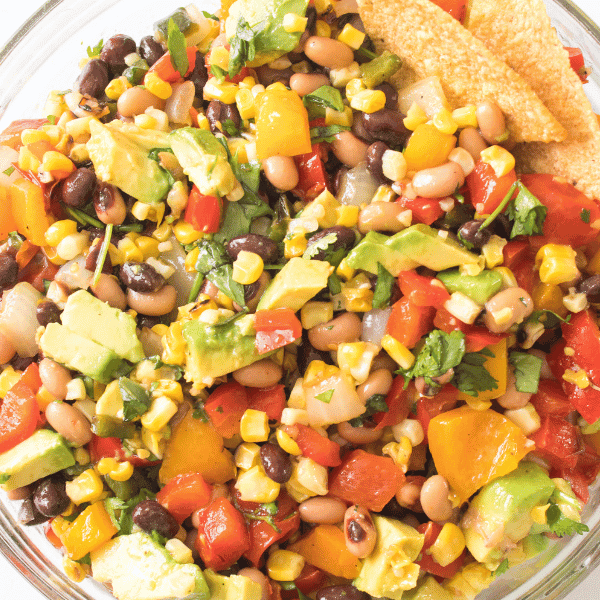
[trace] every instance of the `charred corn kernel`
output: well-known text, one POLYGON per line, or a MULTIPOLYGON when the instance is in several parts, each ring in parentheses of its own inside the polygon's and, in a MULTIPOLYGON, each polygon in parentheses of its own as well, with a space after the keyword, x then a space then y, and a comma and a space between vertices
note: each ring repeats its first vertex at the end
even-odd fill
POLYGON ((490 269, 496 266, 501 265, 504 261, 503 250, 504 246, 508 243, 507 240, 496 235, 492 235, 489 241, 482 247, 482 254, 485 260, 486 268, 490 269))
POLYGON ((358 221, 359 207, 351 205, 343 205, 341 206, 335 207, 336 219, 335 224, 344 226, 349 227, 355 227, 358 221))
POLYGON ((246 89, 251 90, 256 84, 256 80, 251 76, 246 76, 238 85, 240 89, 246 89))
POLYGON ((71 526, 71 522, 61 516, 56 516, 50 523, 50 527, 57 537, 59 537, 67 531, 71 526))
POLYGON ((565 314, 565 310, 563 304, 563 294, 560 286, 541 282, 535 286, 532 292, 532 297, 534 304, 535 310, 549 310, 558 314, 565 314))
POLYGON ((55 248, 48 246, 43 246, 42 250, 50 262, 56 265, 60 266, 66 263, 66 261, 60 258, 57 253, 55 248))
POLYGON ((530 515, 534 523, 540 524, 541 525, 545 525, 547 522, 547 518, 546 513, 551 504, 547 504, 540 506, 536 506, 531 510, 530 515))
POLYGON ((478 124, 476 116, 476 105, 467 105, 467 106, 456 109, 452 112, 452 118, 459 128, 463 128, 470 127, 477 128, 478 124))
POLYGON ((139 248, 142 253, 144 260, 148 259, 150 257, 157 258, 159 255, 158 245, 159 243, 157 240, 147 236, 141 236, 135 239, 135 245, 139 248))
POLYGON ((572 292, 563 297, 563 306, 569 311, 573 313, 581 312, 589 307, 589 303, 585 293, 578 293, 572 288, 572 292))
POLYGON ((424 438, 424 431, 422 426, 418 420, 406 418, 400 423, 392 427, 392 433, 395 440, 399 442, 403 437, 407 437, 413 447, 417 446, 423 442, 424 438))
POLYGON ((149 410, 141 417, 142 426, 149 430, 157 432, 165 427, 169 421, 177 412, 178 408, 176 403, 166 396, 159 396, 153 400, 149 410))
POLYGON ((267 573, 270 578, 275 581, 293 581, 299 577, 305 564, 305 558, 298 553, 287 550, 278 549, 271 553, 268 558, 266 564, 267 573))
POLYGON ((58 172, 63 173, 65 177, 71 172, 75 170, 75 165, 69 158, 60 152, 51 150, 44 153, 41 165, 42 170, 47 172, 54 173, 58 172))
POLYGON ((104 491, 103 482, 95 471, 90 468, 85 471, 71 481, 66 483, 65 487, 67 495, 74 504, 79 505, 87 502, 91 503, 100 499, 104 491))
POLYGON ((258 280, 262 273, 264 268, 264 263, 261 257, 257 253, 241 250, 233 264, 233 271, 232 278, 234 281, 243 285, 248 285, 253 283, 258 280))
POLYGON ((203 237, 202 233, 194 229, 192 225, 186 222, 181 218, 173 227, 173 233, 178 241, 182 244, 186 245, 195 242, 203 237))
POLYGON ((347 83, 346 88, 346 97, 350 100, 359 93, 367 90, 366 86, 363 81, 359 78, 355 78, 347 83))
POLYGON ((125 261, 143 262, 143 254, 137 246, 134 241, 127 237, 120 239, 118 245, 118 249, 122 254, 125 261))
POLYGON ((380 185, 377 189, 375 194, 370 202, 390 202, 395 199, 396 195, 391 186, 387 185, 380 185))
POLYGON ((410 439, 403 435, 398 442, 390 442, 382 448, 382 453, 385 455, 390 456, 396 465, 406 474, 412 453, 412 445, 410 439))
POLYGON ((240 500, 247 501, 265 503, 273 502, 278 497, 280 490, 280 484, 275 482, 268 477, 260 465, 255 466, 238 474, 235 487, 240 493, 240 500))
POLYGON ((78 143, 73 145, 73 146, 69 152, 69 157, 73 162, 78 163, 85 162, 89 160, 89 153, 86 143, 78 143))
POLYGON ((289 259, 296 257, 301 257, 307 249, 307 240, 303 229, 296 229, 295 231, 285 236, 284 243, 284 258, 289 259))
POLYGON ((410 350, 409 350, 401 343, 389 334, 385 334, 381 341, 381 345, 392 358, 401 368, 406 369, 411 368, 415 361, 415 357, 410 350))
POLYGON ((108 84, 105 89, 105 93, 107 97, 113 100, 118 100, 123 93, 132 86, 126 78, 127 77, 120 77, 112 80, 108 84))
POLYGON ((343 111, 337 111, 329 107, 326 107, 325 121, 326 125, 339 125, 351 127, 353 123, 353 113, 351 107, 345 106, 343 111))
POLYGON ((44 411, 48 405, 57 400, 46 388, 43 384, 36 394, 36 399, 40 410, 44 411))
POLYGON ((531 403, 527 403, 524 407, 518 409, 506 410, 503 415, 510 420, 522 430, 526 437, 539 429, 541 425, 541 419, 535 408, 531 403))
POLYGON ((182 403, 184 398, 181 384, 177 381, 166 379, 160 379, 152 392, 152 398, 164 396, 172 400, 178 404, 182 403))
POLYGON ((358 50, 365 40, 366 34, 355 28, 351 24, 347 23, 339 34, 337 38, 338 41, 342 42, 354 50, 358 50))
POLYGON ((327 37, 327 38, 331 37, 331 33, 332 31, 330 26, 324 20, 318 19, 315 25, 315 35, 321 37, 327 37))
POLYGON ((344 257, 338 266, 336 270, 336 274, 344 281, 349 281, 354 277, 355 273, 355 269, 349 266, 345 258, 344 257))
POLYGON ((189 564, 193 563, 193 557, 192 550, 180 540, 176 538, 173 538, 166 541, 165 548, 176 562, 180 564, 189 564))
POLYGON ((160 242, 164 242, 168 240, 171 235, 172 231, 172 227, 168 223, 164 222, 160 226, 156 228, 152 235, 153 238, 160 242))
POLYGON ((492 167, 497 177, 501 177, 509 173, 515 166, 515 158, 510 152, 500 146, 495 145, 487 148, 481 152, 481 160, 492 167))
POLYGON ((333 304, 330 302, 308 301, 301 309, 301 321, 303 329, 310 329, 315 326, 333 319, 333 304))
POLYGON ((157 120, 153 117, 149 115, 145 114, 141 114, 134 117, 134 121, 135 125, 143 129, 157 129, 157 124, 158 126, 157 120))
POLYGON ((404 125, 408 130, 413 131, 420 125, 425 123, 428 121, 428 117, 425 111, 414 101, 407 113, 407 116, 403 120, 404 125))
POLYGON ((283 22, 282 22, 284 30, 289 33, 299 32, 301 33, 305 31, 307 25, 308 19, 297 14, 293 13, 286 13, 283 18, 283 22))
POLYGON ((260 463, 260 446, 254 443, 242 443, 237 448, 234 455, 234 460, 237 467, 244 470, 248 470, 260 463))
POLYGON ((270 433, 267 414, 265 412, 252 409, 247 409, 242 416, 240 423, 240 432, 242 439, 246 442, 262 442, 267 441, 270 433))
POLYGON ((148 72, 144 78, 144 85, 148 91, 161 99, 165 100, 172 95, 172 86, 168 82, 164 81, 154 72, 148 72))
POLYGON ((443 567, 447 566, 459 557, 463 552, 466 546, 465 538, 461 529, 453 523, 445 523, 435 542, 430 548, 430 552, 435 561, 443 567))
POLYGON ((441 132, 447 134, 454 134, 458 128, 457 124, 454 120, 450 111, 447 108, 443 108, 434 115, 433 119, 433 123, 436 128, 441 132))
POLYGON ((507 289, 511 287, 518 287, 518 284, 514 275, 512 271, 507 267, 496 267, 492 269, 492 270, 500 274, 502 278, 502 286, 501 290, 507 289))
POLYGON ((386 150, 382 156, 382 169, 384 176, 393 181, 400 181, 407 175, 407 164, 402 152, 391 150, 386 150))
POLYGON ((41 164, 38 158, 29 150, 27 146, 22 146, 19 150, 19 154, 18 165, 21 170, 37 172, 41 164))
POLYGON ((278 428, 276 432, 276 438, 277 442, 282 449, 289 454, 296 456, 301 455, 301 451, 297 443, 282 429, 278 428))
POLYGON ((236 95, 239 88, 236 84, 230 82, 224 81, 220 83, 214 78, 210 78, 203 88, 203 95, 205 100, 218 100, 226 104, 234 104, 236 100, 236 95))
POLYGON ((362 111, 362 112, 370 114, 379 111, 385 107, 386 99, 384 92, 380 90, 366 90, 356 93, 350 100, 350 105, 353 109, 362 111))
POLYGON ((21 143, 24 145, 30 144, 41 141, 45 141, 50 142, 50 138, 48 134, 43 130, 39 129, 24 129, 21 133, 21 143))
POLYGON ((577 371, 569 369, 567 369, 561 378, 566 381, 575 385, 581 389, 585 389, 590 386, 590 381, 585 371, 581 370, 577 371))
POLYGON ((230 55, 229 50, 223 46, 217 46, 211 50, 208 56, 208 61, 209 65, 213 65, 219 67, 224 70, 227 71, 229 67, 229 63, 230 55))
POLYGON ((319 495, 326 495, 328 492, 328 469, 319 464, 307 457, 301 457, 298 461, 296 473, 296 478, 299 484, 312 493, 319 495))
POLYGON ((362 288, 356 288, 343 285, 341 295, 344 301, 345 309, 349 312, 366 312, 372 309, 372 304, 374 293, 370 289, 362 288))
POLYGON ((89 245, 89 232, 85 231, 68 235, 60 241, 56 248, 56 252, 60 258, 67 261, 71 260, 85 252, 89 245))
POLYGON ((309 364, 305 372, 303 380, 304 386, 313 386, 321 381, 330 377, 338 373, 340 369, 334 365, 328 365, 320 360, 312 360, 309 364))
POLYGON ((554 244, 546 244, 540 248, 536 255, 535 262, 536 267, 539 268, 539 275, 542 282, 556 285, 569 282, 577 278, 580 274, 575 261, 576 253, 570 246, 554 244))
POLYGON ((253 94, 249 89, 245 88, 246 89, 240 89, 236 92, 235 99, 235 103, 242 119, 254 119, 256 110, 253 94))
POLYGON ((68 219, 56 221, 47 229, 44 235, 45 240, 49 246, 55 247, 67 236, 77 232, 77 225, 76 221, 68 219))
MULTIPOLYGON (((478 315, 481 313, 483 307, 476 303, 470 298, 461 292, 455 292, 451 294, 451 298, 444 303, 444 308, 463 323, 469 324, 473 324, 478 315)), ((512 318, 512 310, 509 308, 510 314, 507 319, 512 318)), ((496 321, 500 316, 495 314, 496 321)))
POLYGON ((81 563, 73 560, 68 557, 69 556, 64 556, 62 562, 62 567, 64 572, 70 580, 75 583, 79 583, 83 581, 86 577, 88 573, 87 565, 81 563))

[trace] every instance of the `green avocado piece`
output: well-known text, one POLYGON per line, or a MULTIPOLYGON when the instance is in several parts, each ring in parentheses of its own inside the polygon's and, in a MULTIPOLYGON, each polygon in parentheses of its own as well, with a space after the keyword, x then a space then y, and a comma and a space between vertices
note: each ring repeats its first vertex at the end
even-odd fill
POLYGON ((6 491, 10 491, 22 487, 74 465, 75 461, 73 454, 64 438, 57 433, 43 428, 33 433, 30 437, 11 449, 0 455, 0 479, 3 483, 0 487, 6 491))
POLYGON ((497 271, 485 270, 478 274, 473 276, 467 275, 461 275, 458 269, 451 270, 438 273, 437 277, 445 286, 450 293, 460 292, 472 299, 477 304, 483 305, 502 288, 502 277, 497 271))
POLYGON ((236 185, 236 180, 228 160, 227 153, 224 147, 210 131, 189 127, 185 127, 176 130, 169 134, 169 142, 177 159, 188 177, 198 188, 202 194, 221 197, 230 193, 236 185))
POLYGON ((253 37, 255 52, 254 58, 246 64, 251 67, 255 67, 271 62, 294 49, 298 44, 302 32, 287 32, 282 24, 285 15, 291 13, 304 18, 308 4, 308 0, 238 0, 229 7, 229 15, 226 20, 225 27, 227 40, 230 44, 242 19, 249 24, 255 33, 253 37))
POLYGON ((84 290, 79 290, 68 297, 65 307, 61 315, 62 324, 71 331, 91 340, 113 351, 120 357, 136 364, 145 357, 142 345, 136 333, 136 321, 131 315, 111 306, 84 290))
POLYGON ((396 277, 402 271, 412 269, 420 265, 420 263, 407 257, 399 252, 389 247, 387 243, 391 238, 383 234, 375 232, 368 232, 358 245, 353 248, 348 254, 345 261, 354 269, 361 269, 374 274, 378 274, 377 264, 381 263, 392 276, 396 277))
POLYGON ((115 378, 116 374, 123 365, 123 360, 112 350, 82 336, 57 323, 49 323, 39 341, 40 348, 44 354, 59 363, 65 365, 70 369, 78 371, 101 383, 107 384, 115 378))
POLYGON ((545 535, 540 533, 534 534, 532 533, 523 539, 522 546, 527 560, 545 551, 550 544, 549 538, 545 535))
POLYGON ((407 591, 402 595, 402 600, 453 600, 454 596, 446 590, 435 580, 433 576, 429 575, 428 574, 416 588, 407 591))
POLYGON ((397 55, 385 50, 383 53, 367 63, 363 63, 360 67, 361 78, 367 87, 371 89, 386 81, 395 73, 399 70, 402 64, 402 60, 397 55))
POLYGON ((111 582, 113 595, 119 600, 159 600, 192 597, 196 600, 209 600, 210 592, 200 567, 194 564, 181 564, 176 562, 165 548, 156 542, 147 534, 142 531, 128 535, 123 535, 112 539, 90 554, 93 578, 102 583, 111 582))
POLYGON ((90 123, 91 138, 86 145, 97 176, 102 181, 112 184, 141 202, 155 204, 164 199, 170 189, 170 178, 166 171, 160 168, 157 162, 148 157, 150 150, 157 148, 170 148, 168 134, 159 131, 142 129, 134 125, 115 120, 105 125, 93 119, 90 123))
POLYGON ((413 528, 397 520, 376 515, 372 515, 377 534, 377 540, 375 548, 371 554, 363 560, 361 571, 353 583, 356 588, 377 598, 384 597, 393 600, 401 600, 404 591, 409 590, 416 587, 420 567, 413 562, 417 559, 424 543, 424 535, 419 533, 413 528))
POLYGON ((479 263, 479 257, 466 249, 453 239, 449 237, 445 231, 440 231, 423 224, 415 224, 394 235, 386 242, 386 246, 398 252, 424 266, 436 271, 441 271, 462 265, 479 263))
POLYGON ((467 547, 476 560, 497 567, 503 558, 503 549, 527 537, 533 524, 531 510, 536 506, 546 504, 554 491, 555 484, 540 466, 531 462, 521 462, 515 470, 486 484, 474 498, 463 518, 462 525, 467 547), (495 546, 488 546, 488 540, 502 527, 504 535, 495 546))
POLYGON ((212 569, 207 569, 203 572, 210 591, 210 600, 260 600, 262 595, 262 588, 259 584, 247 577, 233 574, 228 576, 223 576, 216 573, 212 569))
POLYGON ((291 309, 295 312, 299 310, 320 291, 326 287, 328 278, 334 271, 333 267, 327 261, 307 260, 296 256, 290 260, 276 275, 259 302, 257 310, 266 310, 285 307, 291 309))

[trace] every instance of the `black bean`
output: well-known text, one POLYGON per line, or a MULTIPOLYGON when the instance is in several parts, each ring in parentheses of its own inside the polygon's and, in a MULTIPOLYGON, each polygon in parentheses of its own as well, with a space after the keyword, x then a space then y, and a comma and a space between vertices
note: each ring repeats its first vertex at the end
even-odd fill
POLYGON ((406 516, 407 510, 399 504, 395 497, 392 498, 384 507, 380 512, 381 515, 397 519, 401 519, 406 516))
POLYGON ((344 28, 346 24, 349 24, 356 29, 364 33, 365 31, 364 25, 361 18, 359 14, 355 13, 346 13, 337 18, 337 27, 340 31, 344 28))
POLYGON ((0 256, 0 295, 2 291, 11 287, 17 282, 18 276, 18 263, 12 254, 6 253, 2 253, 0 256))
POLYGON ((133 291, 143 293, 151 293, 156 292, 163 288, 166 282, 165 278, 150 265, 146 263, 131 262, 123 263, 120 269, 119 277, 124 285, 133 291))
POLYGON ((371 597, 366 593, 359 590, 350 584, 338 585, 325 587, 318 591, 316 595, 316 600, 371 600, 371 597))
POLYGON ((398 92, 391 84, 387 83, 383 83, 373 88, 377 90, 383 91, 386 97, 386 101, 385 108, 394 110, 398 110, 398 92))
POLYGON ((492 233, 488 228, 481 229, 480 227, 484 220, 471 220, 463 224, 458 230, 458 235, 466 242, 475 248, 480 249, 490 240, 492 233))
POLYGON ((84 66, 76 82, 75 87, 81 94, 86 94, 95 98, 100 98, 103 94, 109 82, 108 66, 105 62, 99 59, 92 59, 84 66))
POLYGON ((329 352, 320 351, 313 347, 308 339, 307 330, 303 330, 302 342, 300 346, 298 347, 297 360, 298 369, 301 375, 303 375, 311 362, 314 360, 319 360, 324 362, 327 364, 332 364, 332 360, 329 352))
POLYGON ((319 260, 325 260, 326 256, 341 249, 348 251, 353 247, 356 241, 356 235, 352 229, 344 226, 333 226, 322 230, 309 238, 307 244, 307 249, 327 236, 334 234, 337 238, 326 248, 320 249, 317 253, 312 255, 310 259, 319 260))
POLYGON ((48 519, 37 510, 31 497, 22 502, 18 512, 18 520, 21 524, 29 526, 38 525, 45 522, 48 519))
POLYGON ((222 133, 229 138, 229 134, 223 126, 226 121, 231 121, 236 128, 239 128, 241 121, 240 115, 235 104, 226 104, 216 100, 212 100, 209 104, 206 111, 206 116, 209 122, 211 131, 215 134, 222 133), (219 128, 218 123, 220 123, 221 128, 219 128))
POLYGON ((43 515, 49 518, 56 517, 65 511, 70 504, 70 500, 66 493, 64 481, 54 478, 48 478, 40 482, 35 489, 32 497, 35 508, 43 515))
POLYGON ((354 114, 354 122, 352 128, 354 134, 369 144, 378 140, 385 142, 391 147, 395 148, 402 147, 406 142, 412 133, 404 127, 403 116, 398 110, 394 110, 387 108, 368 114, 359 111, 354 114))
POLYGON ((585 294, 588 301, 592 303, 600 303, 600 275, 594 275, 579 283, 577 287, 577 292, 585 294))
POLYGON ((86 167, 81 167, 72 172, 63 182, 61 186, 61 198, 64 203, 75 208, 80 208, 90 201, 96 186, 96 177, 94 171, 86 167))
POLYGON ((246 303, 253 299, 259 291, 261 286, 260 279, 250 284, 244 285, 244 299, 246 303))
POLYGON ((106 213, 112 209, 117 201, 117 193, 119 193, 115 187, 109 184, 99 181, 94 192, 93 199, 94 207, 97 214, 106 213))
POLYGON ((310 36, 314 34, 314 29, 316 25, 317 17, 317 12, 315 7, 311 3, 307 8, 305 15, 307 19, 306 28, 305 30, 309 32, 310 36))
POLYGON ((138 52, 143 59, 145 59, 149 66, 151 66, 161 58, 165 52, 161 44, 155 40, 153 36, 149 35, 142 38, 139 45, 138 52))
POLYGON ((249 233, 232 238, 226 245, 226 251, 232 260, 236 260, 240 251, 252 252, 260 256, 265 264, 273 263, 277 260, 279 252, 278 246, 273 240, 261 235, 249 233))
POLYGON ((135 41, 129 36, 122 34, 116 34, 103 44, 103 48, 100 55, 100 59, 107 63, 113 76, 121 75, 122 71, 126 68, 125 57, 130 54, 136 52, 137 47, 135 41))
POLYGON ((32 364, 37 361, 37 355, 33 357, 22 357, 16 354, 10 362, 11 366, 18 371, 23 371, 32 364))
POLYGON ((289 82, 291 77, 294 73, 291 68, 281 69, 276 69, 272 68, 267 65, 263 65, 255 69, 259 83, 266 87, 276 82, 281 82, 287 87, 289 87, 289 82))
POLYGON ((383 155, 389 148, 383 141, 377 141, 370 145, 367 150, 367 160, 366 162, 367 168, 371 174, 379 183, 386 184, 390 181, 383 173, 383 167, 382 163, 383 159, 383 155))
POLYGON ((187 78, 194 84, 195 88, 195 96, 199 98, 203 98, 203 89, 206 84, 208 80, 208 72, 204 60, 196 60, 194 68, 187 78))
POLYGON ((292 472, 292 464, 289 456, 279 445, 268 443, 261 446, 260 453, 261 462, 265 472, 268 477, 277 483, 285 483, 290 479, 292 472))
POLYGON ((156 325, 162 323, 162 317, 144 315, 138 314, 136 318, 138 328, 141 329, 145 327, 150 328, 150 329, 156 325))
POLYGON ((60 322, 61 309, 52 301, 48 299, 45 299, 36 306, 36 317, 40 325, 45 327, 50 323, 56 323, 60 322))
POLYGON ((179 525, 175 518, 160 504, 153 500, 145 500, 138 504, 134 509, 132 513, 133 522, 137 525, 144 531, 148 533, 156 531, 162 536, 168 539, 172 538, 179 532, 179 525))
MULTIPOLYGON (((96 268, 102 245, 105 236, 101 236, 98 242, 92 245, 86 257, 85 268, 90 271, 94 272, 96 268)), ((105 273, 112 274, 112 270, 113 268, 111 259, 109 254, 107 252, 102 268, 102 272, 105 273)))

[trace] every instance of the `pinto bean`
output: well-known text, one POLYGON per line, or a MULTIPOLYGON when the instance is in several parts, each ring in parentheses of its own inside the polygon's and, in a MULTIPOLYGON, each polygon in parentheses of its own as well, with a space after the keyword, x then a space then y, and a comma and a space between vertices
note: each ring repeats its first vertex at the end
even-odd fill
POLYGON ((150 316, 161 316, 169 313, 176 307, 177 291, 172 285, 166 285, 158 291, 150 293, 144 293, 138 292, 128 289, 127 294, 127 302, 132 309, 139 313, 150 316))
POLYGON ((318 350, 325 351, 336 349, 339 344, 347 342, 354 342, 359 340, 362 327, 361 319, 355 313, 345 312, 331 320, 311 328, 308 332, 308 338, 313 347, 318 350))
POLYGON ((324 497, 314 497, 304 501, 300 504, 298 509, 302 520, 309 523, 320 524, 335 524, 340 523, 344 520, 344 516, 346 511, 346 504, 340 500, 334 498, 324 497))
POLYGON ((232 376, 237 382, 248 387, 263 388, 271 387, 277 384, 280 380, 283 374, 282 368, 278 365, 269 359, 262 359, 252 364, 233 371, 232 376))
POLYGON ((400 204, 393 202, 376 201, 368 205, 360 211, 358 218, 358 228, 361 233, 365 234, 371 231, 382 231, 396 233, 406 228, 407 224, 402 216, 407 210, 400 204))
POLYGON ((476 128, 469 128, 469 127, 462 130, 459 135, 459 146, 469 152, 476 163, 479 159, 482 151, 486 149, 488 145, 476 128))
POLYGON ((367 156, 368 145, 349 131, 345 131, 336 135, 331 145, 333 152, 338 159, 347 166, 351 168, 358 166, 361 162, 366 162, 367 156))
POLYGON ((315 91, 320 87, 330 85, 329 79, 326 75, 319 73, 297 73, 292 75, 289 81, 290 88, 302 97, 315 91))
POLYGON ((502 291, 494 295, 485 305, 484 323, 492 333, 501 333, 508 330, 514 323, 520 323, 526 318, 532 314, 534 306, 532 298, 526 290, 518 287, 513 287, 502 291))
POLYGON ((265 175, 275 188, 282 191, 288 191, 292 190, 298 185, 299 175, 294 159, 287 156, 272 156, 263 160, 262 163, 265 175))
POLYGON ((361 401, 366 402, 367 399, 376 394, 387 395, 392 385, 393 377, 390 371, 386 369, 378 369, 371 372, 366 381, 357 387, 356 391, 361 401))
POLYGON ((67 385, 72 379, 69 370, 49 358, 44 358, 39 364, 39 373, 43 386, 58 400, 65 400, 67 393, 67 385))
POLYGON ((494 145, 505 141, 506 137, 506 124, 504 115, 498 105, 491 101, 485 101, 478 105, 476 111, 477 120, 482 137, 490 144, 494 145))
POLYGON ((312 36, 308 38, 304 47, 304 52, 309 59, 321 66, 331 69, 347 68, 354 60, 354 54, 351 48, 345 44, 331 38, 316 36, 312 36))
POLYGON ((65 402, 51 402, 46 408, 45 415, 48 422, 53 428, 75 447, 80 447, 88 443, 92 437, 92 433, 90 424, 86 417, 76 408, 65 402))
POLYGON ((448 497, 449 491, 449 485, 447 480, 441 475, 434 475, 426 480, 422 487, 420 494, 420 501, 424 512, 432 521, 439 522, 445 521, 451 518, 453 510, 452 504, 448 497))
POLYGON ((166 101, 159 98, 144 88, 140 87, 133 87, 126 90, 119 98, 117 102, 118 113, 125 117, 133 117, 137 115, 142 114, 150 107, 162 110, 164 110, 166 101))
POLYGON ((456 163, 451 161, 440 166, 421 170, 416 173, 412 181, 412 185, 418 196, 429 198, 441 198, 452 195, 455 192, 463 185, 465 178, 462 168, 456 163))

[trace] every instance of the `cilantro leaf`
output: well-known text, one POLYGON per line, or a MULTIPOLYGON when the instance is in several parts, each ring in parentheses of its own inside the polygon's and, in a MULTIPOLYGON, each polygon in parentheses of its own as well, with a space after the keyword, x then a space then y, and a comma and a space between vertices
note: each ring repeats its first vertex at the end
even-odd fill
POLYGON ((516 383, 515 383, 517 391, 527 393, 537 393, 542 363, 542 359, 529 353, 515 352, 509 353, 509 362, 514 366, 516 383))
POLYGON ((334 393, 334 389, 329 389, 319 394, 315 395, 315 398, 327 404, 329 404, 330 403, 334 393))
POLYGON ((335 136, 341 132, 350 130, 350 127, 341 125, 335 125, 313 127, 310 130, 311 143, 314 144, 321 142, 333 142, 335 136))
POLYGON ((168 36, 167 45, 170 56, 172 66, 183 78, 189 69, 189 62, 187 54, 185 36, 173 18, 170 18, 168 24, 168 36))
POLYGON ((373 309, 384 308, 388 306, 389 304, 393 288, 394 278, 381 263, 377 263, 377 279, 372 304, 373 309))
POLYGON ((240 306, 245 306, 244 287, 243 285, 233 280, 233 266, 230 264, 224 264, 206 274, 206 278, 210 281, 222 292, 240 306))
POLYGON ((577 534, 582 534, 589 531, 588 526, 577 521, 565 517, 558 505, 552 503, 546 512, 547 523, 551 532, 560 537, 577 534))
POLYGON ((330 108, 338 112, 344 111, 344 107, 341 94, 339 90, 329 85, 324 85, 313 92, 303 97, 303 103, 309 114, 309 120, 325 116, 326 108, 330 108))
POLYGON ((203 240, 198 244, 199 252, 195 267, 196 271, 205 275, 210 271, 230 262, 230 259, 223 245, 217 242, 205 240, 203 240))
POLYGON ((582 209, 581 213, 580 214, 581 221, 582 221, 587 224, 589 224, 590 220, 590 210, 586 209, 582 209))
POLYGON ((184 373, 184 369, 180 366, 175 364, 171 364, 163 362, 159 355, 155 355, 147 358, 149 361, 154 363, 154 371, 164 367, 174 370, 175 373, 174 377, 176 381, 180 380, 184 373))
POLYGON ((104 502, 105 508, 112 522, 119 531, 118 535, 127 535, 131 534, 133 526, 132 511, 141 502, 148 499, 154 500, 156 496, 146 488, 142 488, 139 493, 128 501, 124 501, 116 497, 107 498, 104 502))
POLYGON ((9 176, 15 171, 15 167, 11 165, 10 167, 9 167, 5 170, 3 172, 4 175, 9 176))
POLYGON ((88 57, 93 58, 99 56, 102 51, 104 43, 102 38, 96 45, 92 47, 90 46, 87 47, 87 51, 88 57))
POLYGON ((123 420, 127 422, 131 421, 137 417, 142 415, 149 409, 151 402, 151 398, 148 392, 140 385, 125 377, 119 378, 119 389, 123 402, 123 420))
POLYGON ((10 479, 11 475, 6 473, 1 475, 0 476, 0 485, 3 484, 4 484, 10 479))
POLYGON ((498 381, 483 367, 487 357, 491 357, 495 356, 489 350, 485 349, 477 353, 471 353, 465 354, 461 362, 454 370, 455 375, 451 383, 461 391, 473 397, 477 396, 480 391, 494 390, 498 388, 498 381))
POLYGON ((158 544, 162 546, 165 546, 168 539, 161 535, 158 531, 154 530, 153 530, 150 535, 151 538, 158 544))
POLYGON ((226 119, 226 120, 222 122, 222 127, 224 132, 233 137, 238 136, 240 132, 239 131, 234 122, 230 119, 226 119))
POLYGON ((341 293, 342 290, 340 278, 334 273, 329 276, 327 281, 328 287, 330 294, 334 296, 341 293))
POLYGON ((204 17, 217 21, 221 20, 217 17, 217 16, 204 10, 201 11, 204 17))
POLYGON ((334 266, 338 266, 346 252, 344 248, 335 248, 336 243, 338 240, 338 234, 334 231, 325 235, 314 242, 309 239, 307 248, 301 258, 308 260, 319 256, 319 260, 327 261, 334 266))
POLYGON ((230 45, 230 56, 228 70, 230 77, 237 75, 248 61, 252 61, 256 54, 255 37, 258 32, 264 28, 265 24, 259 29, 255 31, 246 20, 243 15, 238 22, 235 34, 229 41, 230 45))
POLYGON ((367 420, 374 414, 382 412, 388 412, 389 408, 385 400, 385 396, 382 394, 374 394, 367 399, 365 404, 366 410, 363 414, 350 420, 349 422, 352 427, 362 427, 367 420))
POLYGON ((211 66, 210 70, 212 75, 217 79, 218 83, 223 83, 225 79, 227 72, 223 69, 217 65, 211 65, 211 66))
POLYGON ((49 115, 46 117, 48 121, 51 125, 55 125, 56 123, 56 116, 54 115, 49 115))
POLYGON ((541 323, 545 329, 553 329, 557 327, 562 323, 567 323, 571 320, 571 315, 569 315, 565 318, 560 317, 559 315, 549 310, 537 310, 532 313, 526 322, 529 323, 541 323))
POLYGON ((509 563, 508 559, 504 559, 493 573, 494 577, 497 577, 503 574, 507 571, 509 567, 509 563))
POLYGON ((192 415, 194 419, 198 419, 205 423, 209 423, 209 417, 205 410, 203 402, 198 402, 198 404, 194 407, 194 411, 192 415))
POLYGON ((513 227, 510 234, 511 238, 521 235, 542 235, 543 231, 543 226, 547 212, 547 208, 519 181, 517 181, 518 196, 508 204, 507 216, 513 221, 513 227))

